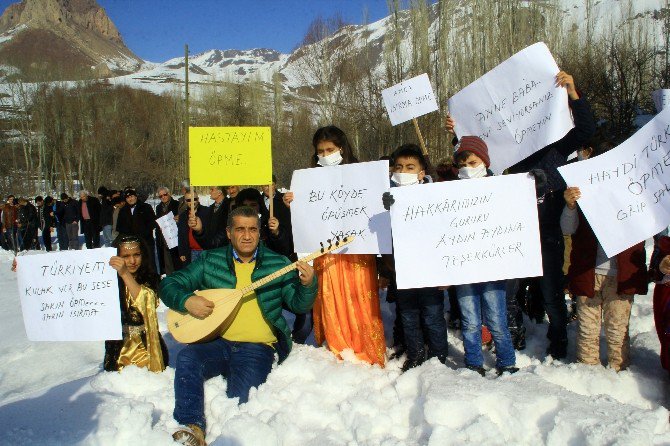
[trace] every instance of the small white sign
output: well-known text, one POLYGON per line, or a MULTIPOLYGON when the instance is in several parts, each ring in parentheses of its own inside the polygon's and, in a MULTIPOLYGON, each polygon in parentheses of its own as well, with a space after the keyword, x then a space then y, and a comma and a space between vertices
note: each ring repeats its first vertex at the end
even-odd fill
POLYGON ((382 91, 382 98, 391 122, 393 126, 432 112, 439 109, 427 74, 423 74, 404 81, 382 91))
POLYGON ((35 255, 16 257, 19 293, 27 337, 32 341, 89 341, 122 339, 118 281, 117 272, 109 264, 110 258, 118 252, 113 248, 101 248, 92 250, 64 251, 35 255))
POLYGON ((296 252, 314 252, 328 239, 334 240, 338 236, 356 235, 355 241, 342 249, 341 254, 390 254, 392 249, 390 219, 389 212, 383 208, 382 195, 390 186, 387 161, 369 162, 327 167, 320 167, 294 171, 290 188, 294 193, 294 199, 291 205, 293 238, 296 252))
POLYGON ((391 188, 395 202, 391 208, 396 277, 398 289, 477 283, 489 281, 543 275, 534 180, 526 174, 511 175, 391 188))
POLYGON ((658 114, 665 108, 670 107, 670 89, 660 89, 652 92, 652 98, 658 114))
POLYGON ((611 257, 665 229, 670 223, 670 108, 665 108, 654 118, 627 140, 612 150, 587 160, 563 166, 558 169, 568 185, 579 187, 581 194, 578 204, 588 221, 608 257, 611 257))
POLYGON ((178 228, 172 212, 170 212, 165 215, 157 219, 156 221, 162 233, 166 243, 168 249, 172 249, 178 246, 178 228))
POLYGON ((574 126, 568 104, 566 88, 556 86, 555 77, 560 71, 545 43, 537 43, 521 51, 499 65, 449 99, 448 103, 450 112, 456 122, 456 131, 459 136, 471 135, 481 137, 487 144, 491 161, 491 170, 498 174, 546 146, 561 139, 574 126))

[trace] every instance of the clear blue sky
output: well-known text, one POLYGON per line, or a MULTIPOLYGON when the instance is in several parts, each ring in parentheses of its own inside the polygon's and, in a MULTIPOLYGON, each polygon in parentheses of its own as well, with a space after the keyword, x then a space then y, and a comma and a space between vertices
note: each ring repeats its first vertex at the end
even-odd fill
MULTIPOLYGON (((364 10, 368 10, 368 22, 374 22, 388 15, 387 0, 98 0, 119 30, 127 46, 143 59, 158 62, 183 55, 184 44, 188 42, 191 55, 211 49, 247 49, 265 47, 288 53, 301 41, 310 23, 319 15, 326 18, 338 13, 349 23, 360 24, 364 22, 364 10)), ((17 1, 0 0, 2 12, 8 5, 17 1)))

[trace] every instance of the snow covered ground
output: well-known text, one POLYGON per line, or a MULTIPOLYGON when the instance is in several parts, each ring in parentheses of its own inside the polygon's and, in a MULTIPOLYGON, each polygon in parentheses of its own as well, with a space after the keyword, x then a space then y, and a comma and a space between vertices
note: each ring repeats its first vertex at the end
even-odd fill
MULTIPOLYGON (((529 347, 516 355, 521 372, 497 378, 492 371, 484 378, 463 368, 463 348, 458 332, 449 332, 451 357, 446 367, 434 360, 401 375, 400 361, 390 361, 385 369, 355 362, 351 357, 340 362, 325 349, 298 345, 285 363, 273 370, 266 384, 252 392, 249 403, 240 406, 225 397, 225 381, 219 377, 206 383, 207 440, 213 445, 433 445, 464 444, 509 445, 635 445, 670 444, 670 425, 668 421, 668 375, 659 367, 657 339, 654 330, 650 295, 636 297, 631 324, 632 368, 619 374, 607 369, 574 364, 574 322, 570 327, 570 352, 565 363, 544 358, 546 326, 527 322, 529 347)), ((170 434, 176 424, 172 417, 174 368, 158 374, 131 367, 120 373, 101 372, 103 343, 32 343, 25 338, 15 275, 10 272, 11 256, 3 251, 0 255, 0 363, 0 445, 153 445, 172 444, 170 434)), ((166 333, 172 365, 180 346, 166 333)), ((393 307, 383 302, 385 324, 390 330, 393 307)), ((165 332, 164 309, 159 314, 165 332)), ((487 355, 487 366, 493 366, 492 357, 487 355)))

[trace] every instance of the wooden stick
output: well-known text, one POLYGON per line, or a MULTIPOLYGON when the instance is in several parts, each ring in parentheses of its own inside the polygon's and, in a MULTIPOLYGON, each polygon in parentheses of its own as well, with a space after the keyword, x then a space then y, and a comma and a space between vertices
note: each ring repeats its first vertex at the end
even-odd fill
POLYGON ((274 210, 273 202, 274 194, 273 185, 271 182, 269 186, 269 191, 268 195, 269 199, 269 208, 270 218, 271 220, 274 216, 273 210, 274 210))
POLYGON ((415 130, 419 139, 420 144, 424 156, 428 155, 428 152, 422 135, 416 118, 412 119, 415 129, 415 130))

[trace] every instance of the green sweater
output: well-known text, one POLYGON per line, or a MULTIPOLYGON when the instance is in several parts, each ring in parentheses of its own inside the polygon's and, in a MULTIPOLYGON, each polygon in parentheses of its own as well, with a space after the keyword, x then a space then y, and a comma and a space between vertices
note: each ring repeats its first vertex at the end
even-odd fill
MULTIPOLYGON (((160 298, 169 307, 178 311, 185 311, 184 302, 198 290, 222 288, 234 289, 237 282, 231 245, 225 247, 204 251, 198 259, 182 269, 166 277, 160 284, 160 298)), ((311 309, 317 294, 317 286, 316 275, 309 286, 303 286, 295 272, 289 272, 256 290, 260 309, 265 318, 275 330, 279 342, 277 348, 280 363, 290 354, 292 343, 288 325, 282 314, 283 303, 293 313, 304 313, 311 309)), ((290 264, 288 259, 270 250, 260 242, 251 281, 258 280, 290 264)))

